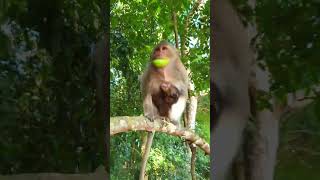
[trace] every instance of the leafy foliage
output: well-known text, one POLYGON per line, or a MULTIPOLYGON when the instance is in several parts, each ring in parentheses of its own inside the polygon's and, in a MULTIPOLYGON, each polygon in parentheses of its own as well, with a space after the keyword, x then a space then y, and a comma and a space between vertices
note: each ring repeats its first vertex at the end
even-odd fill
POLYGON ((300 179, 304 178, 313 179, 317 179, 320 175, 314 170, 319 168, 319 157, 317 152, 319 148, 319 134, 317 133, 320 127, 319 120, 319 94, 318 90, 320 77, 319 50, 319 30, 320 26, 318 6, 319 8, 319 1, 298 0, 288 1, 266 0, 256 1, 257 5, 255 9, 251 9, 247 4, 247 0, 233 1, 238 10, 247 24, 255 20, 257 26, 258 34, 254 41, 258 56, 259 65, 264 69, 268 69, 271 74, 271 91, 267 93, 265 92, 259 92, 258 104, 259 108, 270 108, 269 99, 274 96, 280 102, 285 103, 287 100, 287 94, 295 92, 298 90, 305 90, 305 95, 316 101, 301 111, 287 117, 280 122, 281 128, 280 145, 276 175, 276 179, 300 179), (311 91, 314 95, 310 95, 311 91))
POLYGON ((297 112, 289 114, 281 125, 281 137, 279 153, 279 163, 277 164, 276 179, 280 180, 286 178, 295 179, 299 179, 307 177, 308 179, 315 180, 319 178, 319 173, 317 170, 319 167, 319 153, 320 149, 319 142, 320 131, 319 112, 320 104, 318 100, 313 103, 307 106, 301 110, 297 112))
POLYGON ((318 51, 319 45, 319 30, 320 26, 318 18, 320 12, 316 11, 318 3, 314 1, 309 1, 298 0, 287 2, 271 1, 260 1, 257 5, 257 18, 259 37, 262 43, 258 43, 257 48, 259 52, 259 59, 263 60, 260 65, 267 67, 272 74, 272 93, 281 99, 287 92, 293 92, 299 89, 315 90, 313 85, 318 85, 320 76, 319 71, 320 66, 318 59, 319 55, 318 51), (281 16, 278 12, 281 12, 281 16))
POLYGON ((94 170, 98 165, 103 163, 105 148, 100 148, 97 136, 101 133, 97 131, 95 104, 95 83, 90 56, 91 47, 101 33, 102 20, 100 16, 101 10, 98 1, 65 1, 16 0, 12 1, 1 1, 0 10, 0 71, 0 115, 1 119, 0 128, 0 173, 45 172, 52 171, 69 172, 86 172, 94 170))

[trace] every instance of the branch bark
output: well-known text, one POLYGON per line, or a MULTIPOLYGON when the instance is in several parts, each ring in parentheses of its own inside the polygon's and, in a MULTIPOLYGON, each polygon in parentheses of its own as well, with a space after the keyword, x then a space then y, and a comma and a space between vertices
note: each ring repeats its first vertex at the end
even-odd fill
MULTIPOLYGON (((254 115, 256 129, 253 133, 252 145, 250 163, 250 176, 249 174, 251 180, 270 180, 274 179, 274 171, 276 163, 277 157, 277 152, 279 140, 279 124, 280 114, 282 107, 273 97, 270 101, 273 111, 266 109, 258 111, 254 115)), ((255 64, 253 64, 252 70, 251 83, 252 87, 251 88, 256 90, 268 92, 270 91, 270 74, 267 69, 264 71, 255 64)), ((255 106, 251 108, 256 108, 255 106)))
MULTIPOLYGON (((193 131, 195 130, 195 126, 197 107, 197 98, 196 96, 192 96, 190 97, 189 98, 189 102, 186 109, 186 120, 185 118, 187 128, 193 131)), ((190 143, 189 142, 189 146, 191 151, 191 166, 190 171, 191 169, 191 174, 192 180, 195 180, 196 178, 195 166, 196 158, 196 147, 194 144, 190 143)), ((194 92, 194 86, 192 82, 190 80, 189 85, 189 97, 191 93, 193 90, 194 92)))
POLYGON ((210 147, 208 143, 203 139, 190 130, 183 128, 179 128, 172 124, 167 122, 160 119, 156 119, 152 122, 148 119, 142 116, 136 116, 132 117, 126 116, 122 116, 120 117, 111 117, 110 120, 110 135, 112 136, 119 133, 131 131, 145 131, 152 132, 154 131, 166 133, 170 135, 177 136, 181 137, 190 142, 194 144, 200 148, 208 155, 210 154, 210 147))
POLYGON ((177 49, 179 49, 178 36, 178 29, 176 13, 174 10, 172 13, 172 17, 174 29, 175 39, 175 45, 177 49))

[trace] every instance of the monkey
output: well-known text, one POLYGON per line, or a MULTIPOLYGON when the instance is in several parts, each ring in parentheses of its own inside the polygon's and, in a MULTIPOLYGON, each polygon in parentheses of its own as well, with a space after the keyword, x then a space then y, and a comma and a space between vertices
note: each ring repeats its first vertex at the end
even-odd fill
POLYGON ((211 147, 213 152, 211 157, 212 179, 219 180, 223 180, 227 179, 233 162, 243 141, 243 133, 250 115, 250 101, 248 88, 250 75, 250 64, 253 57, 250 47, 250 43, 248 34, 236 12, 232 6, 230 0, 216 0, 211 12, 212 12, 213 26, 212 31, 213 37, 211 37, 212 43, 212 51, 213 59, 211 63, 211 76, 210 80, 211 86, 215 87, 216 91, 214 95, 214 100, 219 101, 219 115, 212 121, 216 121, 211 132, 211 147), (217 95, 221 96, 218 99, 217 95))
MULTIPOLYGON (((188 86, 189 84, 187 71, 180 59, 177 49, 170 44, 166 41, 162 41, 157 45, 156 45, 151 54, 149 63, 141 78, 141 87, 143 103, 143 107, 144 115, 151 120, 155 118, 165 118, 177 126, 180 126, 180 119, 185 109, 188 96, 188 86), (169 58, 169 64, 162 68, 158 68, 153 65, 152 61, 159 58, 169 58)), ((141 164, 140 175, 139 179, 142 180, 144 179, 146 165, 152 143, 154 132, 149 132, 148 134, 146 146, 145 151, 141 164)))
POLYGON ((149 63, 147 68, 144 74, 143 72, 141 85, 143 102, 143 107, 145 116, 151 119, 161 117, 159 110, 163 112, 166 108, 168 113, 161 112, 161 114, 168 114, 165 117, 169 118, 173 124, 179 124, 179 121, 186 106, 186 102, 188 97, 188 75, 186 70, 180 59, 177 51, 172 45, 165 41, 162 41, 155 47, 152 53, 150 58, 150 62, 155 59, 160 58, 169 58, 169 64, 163 68, 159 68, 155 67, 152 63, 149 63), (178 95, 177 100, 173 101, 175 103, 170 103, 166 102, 160 98, 159 93, 166 96, 167 98, 171 96, 165 95, 168 92, 177 92, 173 94, 178 95), (168 91, 164 89, 169 87, 168 91), (159 102, 163 105, 160 107, 159 102), (168 107, 162 106, 167 105, 168 107))
POLYGON ((163 117, 169 117, 171 106, 177 102, 180 95, 180 93, 178 89, 173 85, 172 84, 167 82, 164 82, 160 84, 160 90, 158 93, 154 94, 151 95, 153 104, 155 105, 158 110, 159 115, 163 117))

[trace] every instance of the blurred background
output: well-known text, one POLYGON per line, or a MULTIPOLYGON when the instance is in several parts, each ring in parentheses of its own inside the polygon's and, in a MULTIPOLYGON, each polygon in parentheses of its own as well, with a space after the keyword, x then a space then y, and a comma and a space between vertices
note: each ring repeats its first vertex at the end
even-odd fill
POLYGON ((319 144, 320 140, 320 100, 319 91, 320 69, 320 40, 320 20, 319 1, 299 0, 287 1, 267 0, 255 1, 255 8, 252 8, 252 0, 244 0, 238 1, 232 0, 232 4, 237 10, 241 17, 244 24, 248 25, 253 23, 257 31, 257 35, 253 38, 252 43, 257 56, 256 59, 259 66, 263 69, 267 69, 270 73, 269 79, 270 89, 268 92, 258 92, 257 101, 257 109, 260 110, 272 107, 269 100, 273 99, 281 106, 286 108, 282 110, 278 123, 280 132, 279 137, 279 146, 276 165, 275 180, 296 179, 306 179, 315 180, 320 178, 319 168, 320 148, 319 144), (293 103, 293 99, 298 103, 293 103))
POLYGON ((103 77, 102 73, 98 74, 97 67, 92 58, 93 50, 97 40, 101 39, 106 21, 103 17, 107 3, 102 5, 104 1, 95 0, 91 1, 73 0, 69 1, 59 0, 52 1, 32 0, 1 0, 0 5, 0 174, 7 174, 41 172, 66 172, 70 173, 91 172, 105 163, 105 129, 103 125, 105 121, 101 115, 101 107, 97 94, 97 76, 103 77))

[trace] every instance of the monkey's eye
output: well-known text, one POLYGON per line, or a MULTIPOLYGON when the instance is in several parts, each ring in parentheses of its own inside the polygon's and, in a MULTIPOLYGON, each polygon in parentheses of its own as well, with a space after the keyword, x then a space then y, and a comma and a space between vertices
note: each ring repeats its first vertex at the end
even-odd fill
POLYGON ((169 96, 172 98, 177 98, 178 96, 178 94, 174 93, 169 96))
POLYGON ((164 47, 163 45, 162 50, 167 50, 168 49, 165 45, 164 47))

